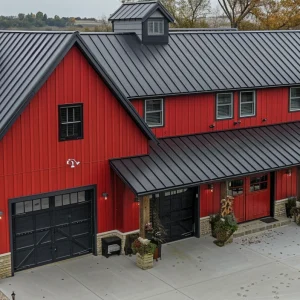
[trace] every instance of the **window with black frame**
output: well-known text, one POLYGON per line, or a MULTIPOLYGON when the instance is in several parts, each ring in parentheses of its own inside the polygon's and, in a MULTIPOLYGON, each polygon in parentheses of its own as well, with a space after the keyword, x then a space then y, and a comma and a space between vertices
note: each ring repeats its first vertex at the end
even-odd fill
POLYGON ((72 105, 65 105, 59 106, 59 141, 73 140, 82 139, 83 137, 83 105, 81 104, 72 105))
POLYGON ((244 180, 242 179, 236 179, 238 180, 229 181, 228 184, 228 195, 233 197, 236 196, 243 194, 244 188, 244 180))
POLYGON ((267 189, 268 187, 268 175, 265 174, 265 175, 254 176, 250 178, 250 192, 253 192, 267 189))

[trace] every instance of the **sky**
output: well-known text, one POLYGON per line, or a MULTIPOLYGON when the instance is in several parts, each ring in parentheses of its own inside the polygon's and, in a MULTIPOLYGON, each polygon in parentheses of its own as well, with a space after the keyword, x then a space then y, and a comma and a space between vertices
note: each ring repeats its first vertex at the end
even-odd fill
POLYGON ((35 13, 41 11, 46 14, 50 17, 57 15, 67 17, 89 17, 100 18, 103 16, 108 16, 114 12, 120 5, 121 1, 119 0, 0 0, 0 15, 6 15, 4 16, 13 15, 15 16, 19 13, 35 13))
MULTIPOLYGON (((89 17, 100 18, 104 16, 108 17, 120 6, 121 2, 120 0, 0 0, 1 3, 0 8, 0 15, 11 16, 11 15, 16 16, 20 13, 35 13, 39 11, 46 13, 48 17, 52 17, 56 15, 67 17, 89 17)), ((216 0, 211 0, 212 6, 218 1, 216 0)))

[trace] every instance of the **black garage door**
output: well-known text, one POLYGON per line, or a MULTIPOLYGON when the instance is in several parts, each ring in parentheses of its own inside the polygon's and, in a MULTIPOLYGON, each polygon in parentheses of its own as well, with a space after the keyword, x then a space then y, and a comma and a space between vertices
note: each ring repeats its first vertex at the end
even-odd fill
POLYGON ((13 258, 14 270, 17 271, 85 254, 92 252, 93 248, 93 228, 93 208, 94 190, 74 191, 53 196, 46 196, 19 201, 12 204, 12 229, 13 251, 13 258))
POLYGON ((168 235, 166 239, 166 242, 174 241, 188 237, 194 236, 194 228, 195 202, 197 190, 198 189, 190 188, 188 189, 182 189, 160 193, 158 198, 156 198, 156 205, 158 205, 159 214, 161 222, 165 229, 168 235))

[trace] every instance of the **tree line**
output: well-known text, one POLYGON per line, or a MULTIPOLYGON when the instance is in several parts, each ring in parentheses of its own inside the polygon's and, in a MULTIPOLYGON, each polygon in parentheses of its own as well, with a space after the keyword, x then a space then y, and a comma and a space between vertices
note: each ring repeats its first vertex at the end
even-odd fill
MULTIPOLYGON (((212 10, 210 0, 160 0, 161 2, 174 17, 176 22, 170 26, 181 28, 229 27, 236 28, 240 30, 277 30, 297 28, 300 24, 300 0, 218 0, 219 8, 212 10)), ((48 18, 47 14, 40 11, 35 14, 27 14, 19 13, 18 16, 0 16, 0 29, 21 28, 26 29, 54 27, 61 28, 77 28, 77 30, 92 31, 111 31, 111 25, 105 16, 99 20, 93 18, 74 18, 60 17, 56 15, 52 18, 48 18), (76 20, 88 20, 97 21, 97 26, 93 27, 81 28, 75 25, 76 20)), ((139 0, 121 0, 121 2, 138 2, 139 0)), ((152 1, 150 0, 141 0, 143 1, 152 1)))
MULTIPOLYGON (((227 21, 231 28, 237 28, 241 30, 274 30, 291 29, 300 25, 300 0, 218 0, 220 9, 212 10, 210 0, 159 0, 170 12, 174 17, 176 21, 174 27, 178 27, 182 28, 189 27, 217 27, 221 20, 227 21), (220 21, 218 22, 207 22, 215 19, 220 21)), ((123 0, 120 2, 133 2, 130 0, 123 0)), ((138 2, 140 0, 132 0, 138 2)))

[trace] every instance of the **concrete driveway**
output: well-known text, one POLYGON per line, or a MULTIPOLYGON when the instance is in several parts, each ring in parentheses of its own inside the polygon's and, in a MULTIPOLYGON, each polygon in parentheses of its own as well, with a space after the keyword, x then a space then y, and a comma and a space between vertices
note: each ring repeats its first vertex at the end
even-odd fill
POLYGON ((155 264, 154 268, 148 271, 139 270, 135 265, 135 257, 115 256, 108 259, 91 255, 17 273, 14 277, 0 281, 0 289, 9 296, 13 290, 16 294, 16 300, 33 300, 37 299, 60 300, 71 300, 82 299, 95 300, 99 299, 112 300, 135 300, 142 299, 157 300, 220 299, 224 300, 247 299, 268 299, 296 300, 300 299, 299 285, 300 281, 300 227, 293 224, 261 234, 235 239, 234 243, 223 248, 215 246, 211 237, 206 237, 199 239, 193 238, 163 246, 163 259, 155 264))

